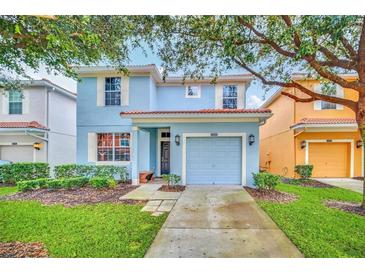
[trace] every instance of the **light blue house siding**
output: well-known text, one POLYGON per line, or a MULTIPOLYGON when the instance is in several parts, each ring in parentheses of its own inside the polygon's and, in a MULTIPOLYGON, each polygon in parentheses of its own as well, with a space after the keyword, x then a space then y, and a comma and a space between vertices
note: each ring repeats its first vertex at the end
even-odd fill
POLYGON ((186 110, 209 109, 215 109, 215 89, 213 85, 201 85, 201 98, 185 98, 185 86, 162 86, 158 87, 157 92, 157 105, 159 110, 186 110))

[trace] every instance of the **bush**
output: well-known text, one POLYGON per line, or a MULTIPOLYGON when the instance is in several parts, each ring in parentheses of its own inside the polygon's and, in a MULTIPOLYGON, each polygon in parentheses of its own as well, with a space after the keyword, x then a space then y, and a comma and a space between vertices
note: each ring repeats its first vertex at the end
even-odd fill
POLYGON ((67 164, 65 164, 61 165, 55 166, 54 170, 54 174, 56 178, 61 178, 80 177, 90 177, 94 176, 95 170, 95 166, 91 165, 68 164, 67 164))
POLYGON ((48 163, 14 163, 12 164, 8 164, 0 166, 0 180, 4 183, 14 184, 21 181, 27 181, 36 179, 45 178, 49 177, 49 167, 48 163))
POLYGON ((120 180, 124 182, 128 180, 128 173, 126 167, 117 166, 111 165, 102 165, 98 166, 94 165, 69 164, 68 164, 60 165, 54 167, 54 173, 56 178, 82 177, 89 177, 87 178, 96 177, 103 177, 114 178, 119 175, 120 180))
POLYGON ((181 177, 175 174, 164 174, 163 173, 162 178, 165 182, 167 182, 168 185, 176 185, 180 183, 181 179, 181 177))
POLYGON ((18 190, 24 192, 22 191, 34 190, 47 187, 48 178, 42 178, 40 179, 31 180, 21 181, 16 183, 17 187, 18 190))
POLYGON ((107 177, 94 177, 90 179, 90 185, 95 188, 99 188, 108 187, 109 183, 109 182, 111 179, 107 177))
POLYGON ((51 189, 56 189, 63 188, 68 189, 75 188, 79 188, 85 186, 88 182, 88 178, 86 177, 76 177, 72 178, 59 178, 47 181, 47 187, 51 189))
POLYGON ((313 165, 296 165, 295 167, 295 171, 301 178, 306 180, 310 178, 312 175, 313 169, 313 165))
POLYGON ((51 180, 48 180, 47 184, 47 188, 52 189, 59 189, 63 187, 63 179, 55 179, 51 180))
POLYGON ((280 176, 272 174, 266 172, 262 172, 262 173, 253 174, 254 181, 254 185, 260 190, 273 190, 280 182, 280 176))

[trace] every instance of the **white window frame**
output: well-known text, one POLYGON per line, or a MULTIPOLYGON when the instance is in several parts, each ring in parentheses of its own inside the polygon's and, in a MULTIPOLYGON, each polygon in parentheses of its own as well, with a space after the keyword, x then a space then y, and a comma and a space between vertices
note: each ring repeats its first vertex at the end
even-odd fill
POLYGON ((104 80, 104 106, 111 107, 116 106, 120 106, 122 102, 122 78, 117 76, 111 76, 109 77, 105 77, 104 80), (111 79, 113 78, 118 78, 120 82, 120 87, 119 91, 117 90, 106 90, 106 83, 107 79, 111 79), (107 97, 107 93, 119 93, 119 100, 120 100, 119 104, 108 104, 106 103, 107 97))
POLYGON ((8 96, 8 114, 11 115, 22 115, 23 113, 24 104, 23 95, 21 91, 14 90, 16 91, 9 91, 8 96), (10 104, 13 103, 21 103, 21 113, 10 113, 10 104), (11 101, 10 99, 11 95, 9 94, 13 92, 19 92, 20 94, 20 100, 18 101, 11 101))
POLYGON ((96 134, 96 163, 99 164, 114 164, 119 165, 128 164, 131 162, 132 156, 132 134, 129 132, 99 132, 97 133, 96 134), (98 158, 98 135, 100 134, 112 134, 112 156, 113 160, 111 161, 99 161, 98 158), (114 145, 115 138, 115 134, 129 134, 129 146, 123 147, 120 148, 129 148, 130 152, 129 153, 129 161, 115 161, 115 143, 114 145))
POLYGON ((224 99, 236 99, 236 108, 233 109, 237 109, 239 108, 239 104, 238 100, 239 96, 239 86, 236 84, 224 84, 222 90, 222 108, 225 109, 231 109, 229 108, 225 108, 224 105, 224 99), (224 90, 225 86, 235 86, 236 88, 236 97, 225 97, 224 94, 224 90))
POLYGON ((201 86, 199 85, 187 85, 185 91, 185 98, 201 98, 201 86), (196 87, 197 89, 197 95, 189 95, 188 92, 189 87, 196 87))
MULTIPOLYGON (((322 108, 322 102, 321 100, 318 100, 314 101, 314 110, 343 110, 343 105, 339 104, 338 105, 337 103, 335 108, 322 108)), ((336 97, 340 98, 344 98, 344 91, 342 87, 337 84, 336 85, 336 97)), ((322 92, 322 86, 320 83, 314 85, 314 92, 321 94, 322 92)))
MULTIPOLYGON (((214 137, 209 133, 183 133, 182 140, 182 185, 187 185, 187 169, 186 165, 187 159, 186 161, 187 155, 187 138, 198 137, 203 137, 210 138, 214 137)), ((217 136, 213 136, 215 137, 241 137, 242 146, 241 151, 242 149, 241 168, 241 185, 243 186, 247 186, 246 169, 246 141, 247 143, 246 137, 246 133, 217 133, 217 136)))

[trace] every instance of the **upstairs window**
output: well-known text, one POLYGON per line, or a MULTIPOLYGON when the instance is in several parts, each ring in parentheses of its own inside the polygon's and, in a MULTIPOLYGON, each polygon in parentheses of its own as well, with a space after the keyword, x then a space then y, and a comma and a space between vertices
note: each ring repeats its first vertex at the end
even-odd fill
POLYGON ((22 95, 21 91, 10 91, 9 94, 9 114, 22 114, 22 95))
POLYGON ((322 111, 324 109, 336 109, 337 107, 338 106, 334 103, 323 101, 321 101, 321 107, 322 111))
POLYGON ((97 136, 97 161, 130 161, 130 133, 99 133, 97 136))
POLYGON ((185 98, 200 98, 201 96, 201 91, 200 86, 198 86, 190 85, 186 87, 186 91, 185 98))
POLYGON ((235 85, 224 85, 223 90, 223 109, 237 109, 237 94, 238 96, 237 90, 237 86, 235 85))
POLYGON ((105 106, 110 106, 121 105, 121 78, 119 77, 106 77, 105 80, 105 106))
MULTIPOLYGON (((315 85, 315 89, 314 90, 315 92, 331 96, 343 98, 343 90, 335 84, 331 83, 326 83, 328 84, 321 84, 315 85)), ((315 110, 332 110, 341 109, 341 107, 335 103, 333 103, 325 101, 319 101, 319 100, 314 103, 315 110)))

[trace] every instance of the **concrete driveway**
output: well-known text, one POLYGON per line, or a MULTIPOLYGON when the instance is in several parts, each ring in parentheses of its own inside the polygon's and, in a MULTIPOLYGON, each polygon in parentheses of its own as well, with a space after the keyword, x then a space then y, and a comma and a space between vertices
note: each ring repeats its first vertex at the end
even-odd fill
POLYGON ((264 258, 277 257, 302 257, 302 255, 278 227, 257 205, 249 194, 241 186, 188 186, 177 202, 147 253, 146 257, 157 257, 161 258, 170 257, 196 258, 203 257, 260 257, 264 258))
POLYGON ((356 192, 363 193, 363 183, 361 180, 357 180, 349 178, 316 178, 316 180, 317 180, 324 183, 338 187, 348 189, 356 192))

